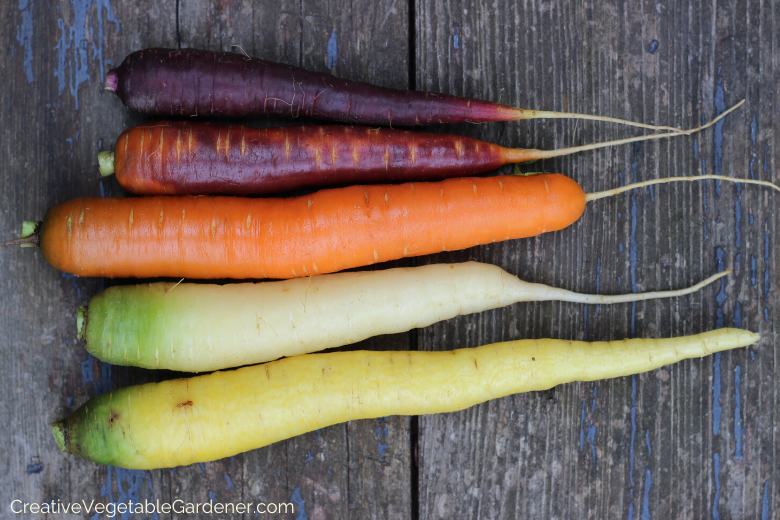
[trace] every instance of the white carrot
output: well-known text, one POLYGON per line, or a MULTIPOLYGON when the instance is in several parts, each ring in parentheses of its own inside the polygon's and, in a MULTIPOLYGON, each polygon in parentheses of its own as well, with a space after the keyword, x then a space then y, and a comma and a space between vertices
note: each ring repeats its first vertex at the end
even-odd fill
POLYGON ((724 271, 692 287, 681 290, 610 296, 580 294, 539 284, 525 282, 493 265, 469 262, 365 272, 341 273, 282 281, 218 286, 213 284, 163 283, 113 287, 94 297, 86 309, 80 310, 78 329, 89 351, 99 359, 115 364, 198 372, 241 366, 351 344, 376 335, 399 333, 462 315, 485 311, 524 301, 556 300, 597 304, 607 304, 679 296, 695 291, 730 272, 724 271))

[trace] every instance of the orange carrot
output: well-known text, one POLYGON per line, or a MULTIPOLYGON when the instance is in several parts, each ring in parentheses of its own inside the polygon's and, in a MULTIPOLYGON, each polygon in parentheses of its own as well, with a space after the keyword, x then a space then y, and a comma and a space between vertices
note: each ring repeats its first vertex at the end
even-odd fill
MULTIPOLYGON (((7 243, 38 243, 47 261, 57 269, 81 276, 221 278, 290 278, 331 272, 411 256, 417 256, 535 235, 564 228, 582 216, 587 201, 630 189, 634 186, 586 195, 576 182, 558 173, 527 176, 505 176, 451 179, 439 182, 347 187, 325 190, 302 197, 257 199, 214 197, 79 198, 51 208, 35 235, 7 243)), ((660 179, 649 183, 712 178, 716 176, 660 179)), ((726 180, 775 186, 770 183, 717 177, 726 180)))

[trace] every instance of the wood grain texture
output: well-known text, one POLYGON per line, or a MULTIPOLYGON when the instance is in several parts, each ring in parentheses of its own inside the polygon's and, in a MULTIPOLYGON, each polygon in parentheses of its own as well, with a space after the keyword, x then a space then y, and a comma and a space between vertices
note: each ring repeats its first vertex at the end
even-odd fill
MULTIPOLYGON (((11 501, 120 501, 148 499, 233 502, 295 502, 297 514, 280 518, 446 518, 780 518, 778 346, 777 195, 762 189, 707 182, 645 189, 592 203, 580 221, 569 229, 540 237, 418 259, 418 263, 476 260, 494 263, 524 279, 585 292, 617 293, 684 287, 726 267, 736 270, 725 283, 681 299, 608 307, 555 303, 521 304, 432 326, 415 333, 377 338, 349 348, 443 350, 517 338, 548 337, 590 340, 691 334, 723 325, 759 330, 764 338, 757 346, 618 380, 564 385, 549 391, 508 397, 458 413, 418 418, 392 417, 334 426, 229 459, 172 470, 134 471, 99 466, 59 453, 47 425, 107 389, 177 376, 106 365, 89 357, 75 337, 75 309, 107 285, 134 281, 69 278, 50 268, 35 250, 5 249, 0 254, 0 346, 1 412, 0 505, 5 513, 11 501)), ((0 142, 0 227, 4 237, 13 238, 22 220, 40 218, 47 207, 74 197, 123 194, 116 181, 97 176, 96 151, 110 148, 122 129, 142 121, 101 89, 102 74, 136 48, 159 46, 232 50, 383 85, 473 96, 530 108, 594 113, 655 123, 692 127, 745 97, 748 103, 720 126, 696 137, 611 149, 536 163, 523 171, 557 171, 573 176, 588 192, 655 177, 707 173, 780 181, 775 170, 777 148, 780 7, 764 0, 574 1, 475 2, 471 0, 290 1, 192 0, 166 1, 59 0, 48 4, 23 0, 0 6, 6 45, 0 101, 6 115, 0 142)), ((437 127, 429 130, 461 133, 506 146, 549 148, 634 136, 635 130, 608 124, 541 120, 515 123, 437 127)), ((248 122, 256 126, 300 124, 306 121, 263 118, 248 122)))
MULTIPOLYGON (((6 114, 0 156, 4 166, 0 178, 0 207, 3 237, 15 237, 22 219, 41 219, 47 207, 77 196, 97 196, 111 189, 100 181, 95 158, 103 143, 115 138, 125 128, 138 120, 102 92, 102 75, 111 65, 111 60, 141 45, 175 44, 175 14, 159 2, 112 3, 64 0, 47 3, 30 1, 7 3, 0 7, 3 23, 0 29, 8 51, 0 64, 5 78, 0 94, 6 114)), ((97 392, 149 379, 151 375, 102 365, 89 356, 76 339, 75 310, 103 287, 103 281, 69 278, 47 266, 37 250, 10 248, 0 254, 0 282, 4 296, 0 304, 0 329, 3 335, 0 351, 5 360, 0 371, 3 388, 0 409, 6 418, 0 427, 0 436, 5 439, 0 464, 0 501, 4 517, 10 515, 11 500, 30 502, 93 500, 103 501, 152 496, 165 488, 158 472, 127 472, 104 468, 62 454, 54 442, 47 424, 75 409, 97 392)))
MULTIPOLYGON (((778 403, 775 283, 777 196, 762 190, 701 182, 641 190, 591 204, 580 221, 566 230, 537 238, 425 258, 425 262, 477 260, 495 263, 524 278, 584 292, 618 293, 682 287, 726 267, 736 269, 724 284, 681 299, 606 307, 554 303, 524 304, 432 326, 420 332, 420 349, 441 350, 511 339, 548 337, 599 340, 688 334, 716 327, 738 325, 762 332, 761 345, 700 360, 692 360, 632 378, 565 385, 550 391, 502 399, 456 414, 420 418, 420 518, 706 518, 779 517, 777 439, 778 403)), ((704 172, 777 181, 772 166, 778 139, 772 129, 776 100, 778 11, 769 3, 735 2, 713 5, 696 2, 417 2, 415 6, 417 87, 491 99, 528 108, 585 112, 690 128, 747 96, 746 106, 715 129, 700 136, 606 150, 533 164, 524 171, 557 171, 573 176, 590 192, 637 180, 704 172)), ((634 135, 630 129, 609 125, 562 120, 459 127, 459 131, 506 146, 561 147, 634 135)))

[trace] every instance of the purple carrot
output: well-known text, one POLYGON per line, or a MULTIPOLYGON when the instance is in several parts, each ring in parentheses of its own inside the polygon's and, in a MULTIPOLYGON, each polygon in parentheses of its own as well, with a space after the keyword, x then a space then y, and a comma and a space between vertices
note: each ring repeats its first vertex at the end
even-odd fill
POLYGON ((185 194, 189 195, 218 193, 237 195, 273 193, 309 186, 324 186, 338 184, 402 182, 424 179, 471 176, 511 163, 525 162, 635 141, 667 137, 683 133, 654 134, 617 141, 553 150, 511 149, 461 136, 392 129, 351 126, 306 126, 260 129, 237 125, 224 125, 186 121, 149 123, 126 130, 118 137, 114 152, 100 152, 99 157, 101 173, 108 176, 113 172, 124 189, 140 195, 185 194))
POLYGON ((146 114, 162 116, 241 116, 272 114, 296 117, 305 116, 354 124, 390 126, 411 126, 441 123, 504 121, 539 118, 574 118, 615 122, 657 130, 681 131, 671 127, 648 125, 599 116, 520 109, 491 102, 436 93, 398 90, 349 80, 238 54, 190 49, 157 49, 139 50, 127 56, 121 65, 107 74, 105 88, 116 93, 130 109, 146 114))

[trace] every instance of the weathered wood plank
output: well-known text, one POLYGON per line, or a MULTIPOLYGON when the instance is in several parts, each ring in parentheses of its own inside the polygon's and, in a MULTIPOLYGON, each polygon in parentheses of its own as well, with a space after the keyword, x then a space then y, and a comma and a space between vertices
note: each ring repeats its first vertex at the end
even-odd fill
MULTIPOLYGON (((776 300, 771 290, 778 251, 773 235, 777 225, 776 194, 711 182, 646 189, 592 204, 578 223, 564 231, 536 238, 429 257, 424 262, 475 259, 495 263, 530 280, 587 292, 619 293, 685 286, 721 268, 735 268, 722 290, 717 286, 679 300, 599 307, 554 303, 527 304, 435 325, 420 332, 420 349, 441 350, 518 338, 617 339, 634 335, 654 337, 692 333, 724 325, 757 329, 765 336, 760 345, 720 356, 686 362, 645 375, 611 381, 564 385, 551 391, 502 399, 460 413, 420 418, 420 518, 474 517, 478 518, 685 517, 761 517, 762 510, 777 516, 779 487, 775 449, 778 416, 776 300)), ((747 96, 749 104, 717 129, 701 136, 602 151, 538 163, 524 171, 559 171, 572 176, 590 192, 648 178, 704 172, 776 180, 771 166, 777 144, 772 125, 777 93, 769 86, 777 74, 777 9, 764 2, 735 2, 713 5, 696 2, 531 2, 520 3, 453 1, 415 3, 417 84, 421 88, 485 98, 531 108, 597 113, 643 121, 691 126, 747 96), (750 136, 754 114, 756 135, 750 136)), ((557 121, 456 127, 457 131, 502 144, 538 148, 560 147, 633 135, 633 131, 610 125, 557 121)))
MULTIPOLYGON (((129 3, 56 1, 48 4, 28 1, 3 4, 0 30, 6 42, 6 59, 0 62, 5 78, 0 96, 8 113, 0 153, 4 167, 0 176, 3 237, 11 238, 18 232, 22 219, 41 219, 47 207, 77 196, 98 196, 109 190, 96 171, 96 153, 137 120, 101 90, 102 76, 116 58, 140 45, 175 45, 170 28, 175 26, 174 2, 139 2, 129 3)), ((60 454, 47 424, 75 409, 91 396, 110 387, 149 380, 150 376, 133 370, 113 369, 94 361, 75 338, 75 311, 102 287, 102 280, 77 279, 50 269, 38 251, 30 249, 6 249, 0 257, 0 281, 4 296, 0 305, 0 327, 6 339, 0 348, 6 361, 0 371, 3 387, 0 407, 6 419, 0 428, 5 454, 0 459, 0 499, 6 512, 13 500, 42 503, 58 500, 62 502, 124 500, 129 496, 150 498, 164 489, 159 472, 128 472, 99 466, 60 454)))

